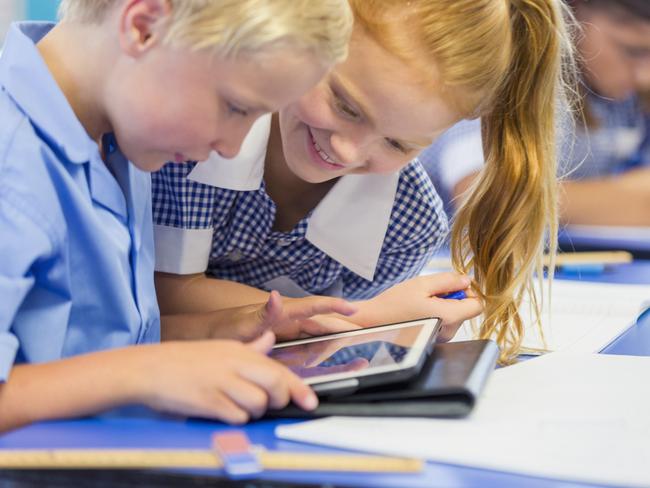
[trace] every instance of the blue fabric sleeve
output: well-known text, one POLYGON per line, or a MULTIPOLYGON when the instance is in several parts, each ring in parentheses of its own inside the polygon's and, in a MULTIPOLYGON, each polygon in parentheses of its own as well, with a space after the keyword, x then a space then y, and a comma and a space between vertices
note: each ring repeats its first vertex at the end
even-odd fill
POLYGON ((29 205, 5 189, 0 191, 0 270, 0 328, 0 381, 6 381, 8 377, 20 343, 12 331, 14 320, 35 282, 34 267, 52 253, 52 242, 45 229, 37 224, 29 205))

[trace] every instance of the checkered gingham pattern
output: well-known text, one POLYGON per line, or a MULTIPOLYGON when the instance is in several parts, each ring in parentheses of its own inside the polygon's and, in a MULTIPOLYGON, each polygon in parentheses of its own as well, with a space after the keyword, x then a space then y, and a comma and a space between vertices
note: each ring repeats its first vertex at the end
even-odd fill
POLYGON ((186 229, 214 229, 214 235, 211 253, 206 273, 211 276, 243 283, 260 288, 269 280, 286 275, 311 294, 327 294, 330 289, 342 289, 342 296, 351 299, 369 298, 395 284, 418 274, 448 233, 448 223, 442 208, 442 203, 419 161, 415 160, 402 170, 389 224, 373 280, 369 281, 354 273, 307 241, 305 237, 309 215, 300 221, 291 232, 272 231, 276 207, 263 186, 255 191, 226 190, 186 179, 195 163, 169 164, 152 176, 154 220, 156 224, 186 229))
POLYGON ((569 155, 568 160, 559 164, 559 176, 567 176, 572 179, 594 178, 621 172, 625 170, 630 158, 639 158, 638 165, 650 165, 650 144, 648 140, 650 133, 650 114, 644 114, 640 102, 637 97, 632 97, 622 101, 609 100, 593 95, 588 97, 589 107, 598 123, 598 127, 589 131, 589 138, 583 130, 579 130, 574 140, 565 141, 573 147, 563 152, 569 155), (612 132, 636 127, 640 133, 645 133, 645 140, 637 150, 638 154, 619 154, 612 142, 612 132))

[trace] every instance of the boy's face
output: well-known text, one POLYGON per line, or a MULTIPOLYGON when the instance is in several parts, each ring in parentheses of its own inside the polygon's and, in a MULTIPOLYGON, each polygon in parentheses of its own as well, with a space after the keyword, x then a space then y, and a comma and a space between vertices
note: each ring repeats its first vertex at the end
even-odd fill
POLYGON ((213 149, 229 159, 238 153, 243 140, 255 120, 265 113, 276 111, 296 99, 317 83, 329 69, 317 58, 302 50, 290 48, 258 53, 250 57, 242 55, 235 59, 220 58, 212 53, 164 43, 165 25, 170 13, 168 4, 164 0, 132 1, 115 10, 107 22, 119 27, 119 52, 107 75, 101 101, 106 110, 109 123, 125 156, 143 171, 155 171, 168 161, 205 160, 213 149))
POLYGON ((204 52, 195 52, 185 49, 160 46, 135 62, 127 60, 111 73, 106 95, 109 119, 122 151, 136 166, 146 171, 156 171, 167 161, 206 160, 213 149, 225 157, 234 157, 239 151, 242 142, 254 121, 264 113, 276 111, 308 90, 326 73, 326 68, 305 54, 296 53, 270 54, 260 59, 219 60, 204 52))
POLYGON ((578 40, 579 52, 583 62, 585 76, 591 88, 603 96, 620 100, 639 92, 650 90, 650 22, 633 18, 629 15, 603 8, 590 7, 581 4, 575 13, 583 28, 583 37, 578 40))

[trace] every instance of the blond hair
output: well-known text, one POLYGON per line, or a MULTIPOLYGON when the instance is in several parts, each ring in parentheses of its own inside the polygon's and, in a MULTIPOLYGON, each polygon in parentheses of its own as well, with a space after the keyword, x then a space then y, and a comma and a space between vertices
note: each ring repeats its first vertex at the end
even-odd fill
MULTIPOLYGON (((347 56, 347 46, 353 22, 348 0, 166 0, 171 9, 166 42, 183 44, 193 49, 212 49, 222 55, 233 56, 240 54, 256 54, 278 49, 295 48, 307 50, 327 64, 332 64, 342 61, 347 56)), ((104 19, 108 11, 120 4, 120 0, 62 0, 59 10, 59 17, 64 21, 99 23, 104 19)))
POLYGON ((452 227, 452 257, 455 267, 465 273, 474 272, 474 289, 485 303, 484 318, 479 331, 480 338, 495 338, 501 349, 500 362, 512 362, 521 349, 524 330, 519 310, 524 294, 530 292, 538 321, 542 312, 533 284, 534 271, 542 272, 542 255, 546 245, 554 252, 557 234, 555 129, 557 106, 570 106, 562 101, 566 77, 575 82, 571 43, 565 18, 568 14, 560 0, 350 0, 358 22, 372 36, 387 49, 411 64, 441 92, 445 94, 466 117, 481 116, 486 164, 470 195, 458 212, 452 227))

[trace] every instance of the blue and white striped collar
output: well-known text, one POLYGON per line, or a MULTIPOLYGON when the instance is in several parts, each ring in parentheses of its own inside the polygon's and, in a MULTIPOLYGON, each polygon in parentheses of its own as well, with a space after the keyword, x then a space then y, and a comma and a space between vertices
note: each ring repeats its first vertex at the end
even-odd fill
MULTIPOLYGON (((389 174, 347 175, 341 178, 313 211, 307 227, 306 239, 311 243, 352 271, 366 279, 372 281, 389 223, 399 180, 399 172, 389 174)), ((271 114, 261 118, 255 123, 244 141, 240 153, 234 159, 226 159, 213 152, 208 160, 197 165, 187 177, 191 180, 216 187, 240 191, 251 191, 259 189, 263 180, 265 156, 270 132, 271 114)))

